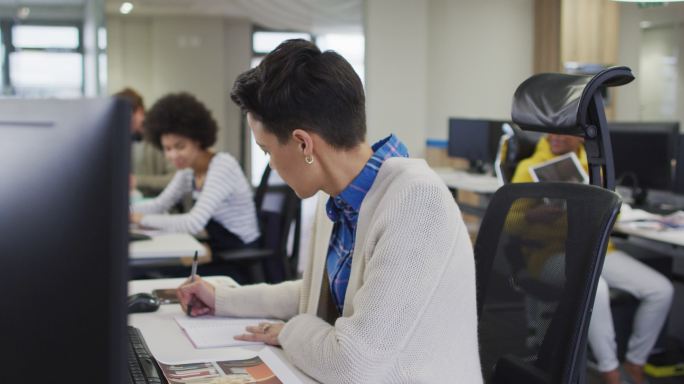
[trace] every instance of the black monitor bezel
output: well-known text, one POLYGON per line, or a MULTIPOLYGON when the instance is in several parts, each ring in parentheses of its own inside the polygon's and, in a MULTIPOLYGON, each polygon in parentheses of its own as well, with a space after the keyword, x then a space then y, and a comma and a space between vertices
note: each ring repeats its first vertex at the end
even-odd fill
POLYGON ((0 241, 0 252, 4 257, 5 277, 0 287, 9 294, 0 326, 10 332, 3 339, 11 353, 5 359, 6 365, 12 368, 3 378, 11 382, 27 380, 38 382, 59 380, 59 376, 72 383, 119 383, 125 381, 127 369, 125 343, 127 314, 125 304, 128 274, 128 188, 130 168, 130 107, 123 101, 115 99, 43 100, 8 100, 0 100, 0 139, 8 141, 0 158, 11 162, 0 174, 4 177, 16 176, 12 184, 0 189, 0 206, 7 215, 0 222, 4 241, 0 241))
MULTIPOLYGON (((609 122, 608 127, 611 137, 611 145, 614 145, 614 134, 663 134, 670 137, 666 141, 670 144, 667 148, 667 157, 669 160, 669 175, 667 185, 655 187, 648 185, 643 185, 643 182, 638 182, 638 188, 644 190, 644 194, 647 190, 672 191, 675 182, 674 177, 674 171, 672 167, 672 162, 675 158, 677 154, 678 148, 677 138, 679 134, 679 122, 609 122)), ((628 182, 625 180, 618 185, 634 187, 633 181, 628 182)), ((619 167, 616 161, 615 167, 616 171, 616 184, 618 184, 618 179, 621 175, 617 174, 619 167)), ((644 161, 648 161, 648 157, 638 157, 644 161)))
POLYGON ((482 173, 494 164, 498 150, 499 140, 503 133, 502 125, 511 121, 502 120, 482 119, 453 117, 448 119, 448 136, 447 155, 450 157, 456 157, 468 160, 470 164, 470 172, 482 173), (460 146, 461 142, 456 138, 460 137, 457 133, 459 128, 459 123, 474 124, 478 124, 483 127, 482 138, 483 143, 477 143, 483 147, 477 148, 476 156, 472 156, 472 151, 466 150, 460 146))

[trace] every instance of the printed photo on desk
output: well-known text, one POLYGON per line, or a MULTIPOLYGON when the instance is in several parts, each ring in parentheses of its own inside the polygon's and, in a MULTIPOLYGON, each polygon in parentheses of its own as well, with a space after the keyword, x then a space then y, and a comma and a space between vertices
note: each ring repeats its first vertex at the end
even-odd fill
POLYGON ((258 356, 250 359, 213 362, 196 363, 169 365, 159 363, 164 375, 170 384, 184 384, 188 383, 199 384, 284 384, 263 361, 258 356))

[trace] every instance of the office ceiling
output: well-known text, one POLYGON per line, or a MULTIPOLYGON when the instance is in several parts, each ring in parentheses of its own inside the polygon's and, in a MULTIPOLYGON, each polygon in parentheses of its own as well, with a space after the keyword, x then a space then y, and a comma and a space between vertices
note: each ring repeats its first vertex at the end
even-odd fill
POLYGON ((66 6, 83 5, 85 0, 0 0, 0 6, 51 6, 66 6))
MULTIPOLYGON (((317 33, 344 32, 362 32, 363 8, 363 0, 127 0, 134 4, 134 8, 130 15, 178 14, 183 15, 222 15, 226 17, 230 17, 247 19, 263 27, 275 29, 306 31, 317 33)), ((120 5, 125 0, 106 0, 107 13, 118 13, 120 5)))

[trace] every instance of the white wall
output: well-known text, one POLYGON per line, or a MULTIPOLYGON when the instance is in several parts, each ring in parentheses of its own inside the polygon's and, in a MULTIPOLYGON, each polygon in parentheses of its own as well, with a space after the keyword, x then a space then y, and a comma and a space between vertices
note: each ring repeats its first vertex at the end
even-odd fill
POLYGON ((510 119, 512 96, 518 85, 533 74, 534 18, 532 0, 494 0, 482 1, 460 0, 431 0, 429 16, 428 83, 427 137, 433 139, 447 139, 447 118, 456 117, 510 119))
POLYGON ((411 1, 367 0, 365 13, 367 98, 369 140, 374 141, 389 132, 396 132, 408 146, 413 156, 423 157, 426 139, 447 139, 447 119, 452 116, 502 119, 509 118, 513 92, 520 83, 532 74, 533 58, 533 0, 491 0, 487 1, 453 0, 417 0, 411 1))
MULTIPOLYGON (((368 139, 371 143, 394 131, 407 145, 413 156, 424 156, 426 138, 447 139, 447 118, 453 116, 501 119, 509 117, 511 97, 518 84, 532 74, 533 36, 533 0, 489 0, 485 2, 466 0, 366 0, 365 5, 366 65, 366 87, 368 122, 368 139)), ((222 128, 219 147, 238 155, 240 128, 239 113, 229 100, 229 93, 234 77, 249 66, 251 26, 248 22, 209 17, 150 16, 146 17, 110 15, 108 22, 109 50, 109 91, 113 92, 127 85, 140 89, 149 104, 167 92, 184 90, 194 93, 210 107, 222 128)))
POLYGON ((113 93, 126 86, 130 86, 140 91, 149 107, 160 97, 170 92, 186 91, 192 93, 211 110, 220 128, 216 150, 225 150, 239 157, 240 123, 240 114, 229 99, 229 93, 236 75, 249 68, 251 55, 250 40, 251 24, 245 21, 213 17, 151 16, 146 17, 108 15, 108 32, 109 92, 113 93))
POLYGON ((635 4, 627 3, 620 5, 619 64, 630 66, 636 78, 632 84, 616 88, 616 120, 625 121, 654 120, 675 120, 680 122, 680 131, 684 129, 684 68, 682 52, 684 48, 684 40, 681 36, 681 31, 684 24, 684 4, 672 3, 666 6, 642 9, 635 4), (670 88, 676 81, 675 110, 671 117, 666 117, 667 113, 662 113, 660 118, 655 118, 659 108, 654 106, 663 96, 663 92, 673 92, 670 88), (658 59, 653 57, 656 52, 665 53, 670 51, 676 58, 676 66, 659 64, 658 59), (642 21, 649 22, 653 30, 645 33, 640 24, 642 21), (656 46, 668 42, 659 50, 656 46), (670 28, 669 34, 665 29, 670 28), (653 89, 659 85, 660 89, 653 89))
POLYGON ((427 76, 428 0, 367 0, 365 12, 366 61, 365 68, 366 85, 368 141, 372 143, 394 132, 407 146, 412 156, 423 157, 426 134, 427 112, 428 99, 427 94, 427 76))

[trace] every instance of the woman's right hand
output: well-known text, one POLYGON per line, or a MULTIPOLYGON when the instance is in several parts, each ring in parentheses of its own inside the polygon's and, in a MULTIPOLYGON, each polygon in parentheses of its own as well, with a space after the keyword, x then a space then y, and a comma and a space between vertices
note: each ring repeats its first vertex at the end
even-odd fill
POLYGON ((190 278, 177 289, 177 295, 183 311, 191 316, 201 316, 215 313, 215 287, 211 284, 205 281, 198 276, 195 276, 195 279, 191 283, 190 278), (191 305, 191 312, 188 314, 188 305, 191 305))

